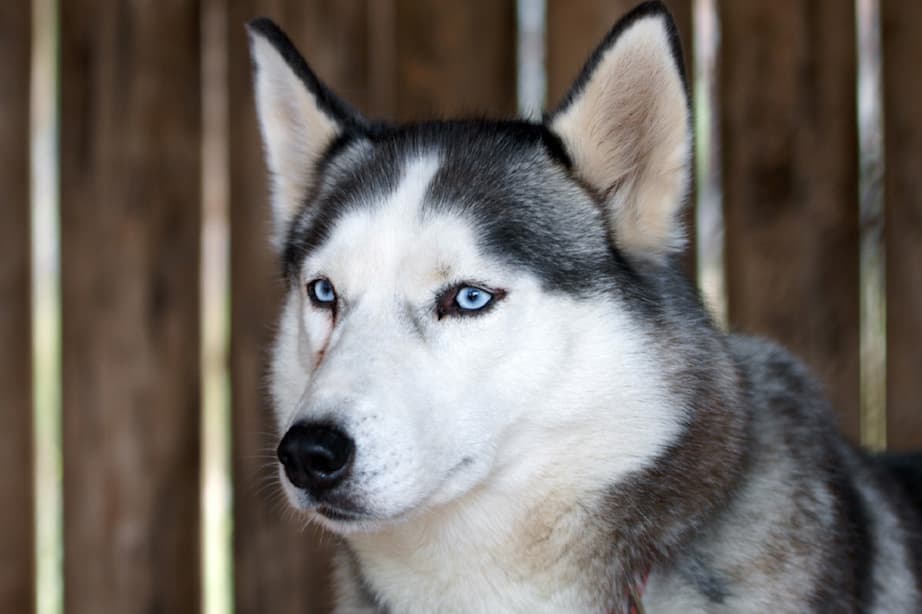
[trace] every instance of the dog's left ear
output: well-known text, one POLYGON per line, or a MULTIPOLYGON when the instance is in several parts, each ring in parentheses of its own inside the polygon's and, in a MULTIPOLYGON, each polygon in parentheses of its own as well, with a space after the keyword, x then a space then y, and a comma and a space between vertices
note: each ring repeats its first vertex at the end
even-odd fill
POLYGON ((666 8, 659 2, 649 2, 639 6, 617 23, 591 57, 563 102, 545 121, 550 129, 561 138, 572 160, 575 172, 603 201, 616 245, 630 254, 647 260, 661 261, 684 246, 684 235, 679 215, 686 197, 690 178, 691 154, 690 113, 680 45, 674 23, 666 8))

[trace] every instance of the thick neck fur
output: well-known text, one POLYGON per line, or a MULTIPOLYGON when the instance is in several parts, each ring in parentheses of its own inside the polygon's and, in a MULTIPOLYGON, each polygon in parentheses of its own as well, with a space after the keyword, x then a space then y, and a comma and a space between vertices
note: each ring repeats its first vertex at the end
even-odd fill
POLYGON ((709 516, 729 496, 743 467, 747 420, 736 394, 736 383, 716 382, 710 379, 736 373, 721 347, 706 367, 678 374, 688 412, 695 415, 678 439, 654 460, 603 491, 577 491, 558 468, 536 472, 528 487, 517 492, 483 486, 459 500, 380 532, 348 537, 354 568, 366 593, 382 610, 391 612, 436 611, 622 612, 628 602, 627 586, 634 580, 680 553, 709 516))
MULTIPOLYGON (((598 580, 617 574, 600 525, 592 523, 590 510, 573 500, 563 484, 557 493, 550 487, 510 506, 510 494, 482 490, 420 518, 375 534, 350 536, 349 543, 367 588, 391 612, 434 611, 494 612, 501 611, 601 611, 618 600, 617 589, 598 580)), ((590 505, 602 504, 598 494, 590 505)))

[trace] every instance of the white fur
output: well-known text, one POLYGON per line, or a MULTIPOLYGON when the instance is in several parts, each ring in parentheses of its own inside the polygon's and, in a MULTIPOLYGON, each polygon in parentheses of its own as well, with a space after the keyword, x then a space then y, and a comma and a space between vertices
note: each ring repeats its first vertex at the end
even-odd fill
MULTIPOLYGON (((452 611, 452 604, 466 603, 466 611, 548 611, 600 605, 581 602, 590 593, 571 580, 574 563, 567 556, 567 547, 586 533, 576 502, 588 504, 608 485, 649 462, 680 432, 680 417, 660 392, 667 389, 645 346, 646 340, 613 304, 546 293, 535 278, 500 265, 480 252, 471 227, 460 218, 419 212, 427 185, 438 168, 438 159, 432 156, 411 160, 399 188, 381 203, 349 213, 338 222, 330 239, 304 263, 303 285, 319 275, 331 279, 344 305, 334 324, 328 312, 313 308, 300 287, 287 298, 274 357, 273 389, 281 432, 295 420, 332 418, 343 422, 356 443, 355 492, 375 517, 366 522, 342 523, 316 517, 328 529, 347 534, 369 582, 399 611, 452 611), (475 318, 436 319, 435 295, 447 285, 469 279, 509 293, 492 311, 475 318), (479 596, 480 607, 471 604, 471 595, 479 596)), ((309 502, 282 476, 292 504, 306 510, 309 502)))
POLYGON ((552 121, 551 128, 560 135, 572 157, 577 171, 604 199, 616 241, 622 249, 643 257, 660 260, 665 254, 681 250, 684 245, 684 235, 678 215, 685 200, 690 178, 690 156, 691 144, 688 102, 679 70, 672 55, 665 17, 651 16, 635 21, 603 55, 580 92, 552 121))

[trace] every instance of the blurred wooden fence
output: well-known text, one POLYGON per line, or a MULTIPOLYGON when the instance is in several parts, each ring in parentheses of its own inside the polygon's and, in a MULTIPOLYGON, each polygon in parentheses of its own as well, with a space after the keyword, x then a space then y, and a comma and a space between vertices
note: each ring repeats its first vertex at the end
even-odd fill
MULTIPOLYGON (((60 124, 65 612, 197 612, 200 608, 199 242, 201 226, 201 5, 191 0, 125 3, 69 0, 60 4, 60 124)), ((230 195, 235 600, 238 613, 326 611, 329 541, 287 519, 258 486, 266 471, 261 458, 272 426, 263 388, 264 356, 278 297, 277 266, 267 247, 266 183, 250 87, 244 21, 267 14, 284 26, 323 79, 370 115, 397 119, 481 112, 508 117, 515 112, 515 2, 508 0, 439 3, 420 0, 226 0, 228 78, 230 195)), ((778 339, 804 357, 823 378, 852 440, 859 436, 859 240, 855 17, 851 3, 838 0, 720 0, 721 46, 720 114, 729 315, 732 327, 778 339)), ((0 215, 0 467, 0 611, 27 614, 33 609, 33 547, 28 136, 30 1, 6 0, 0 6, 0 184, 4 190, 0 215)), ((886 167, 887 377, 888 440, 895 449, 922 445, 922 139, 921 96, 922 2, 881 0, 886 167)), ((548 0, 547 69, 550 101, 557 100, 593 46, 634 0, 548 0)), ((690 59, 692 0, 671 0, 690 59)))

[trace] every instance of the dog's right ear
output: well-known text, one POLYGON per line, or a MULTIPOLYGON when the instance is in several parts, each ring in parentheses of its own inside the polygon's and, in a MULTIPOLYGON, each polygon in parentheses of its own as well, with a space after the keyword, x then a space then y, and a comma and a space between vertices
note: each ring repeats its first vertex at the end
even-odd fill
POLYGON ((247 24, 254 72, 255 101, 272 187, 273 244, 279 251, 283 247, 289 226, 308 196, 316 179, 317 164, 332 142, 346 132, 361 132, 367 125, 366 120, 318 80, 294 45, 277 25, 267 18, 258 18, 247 24))

